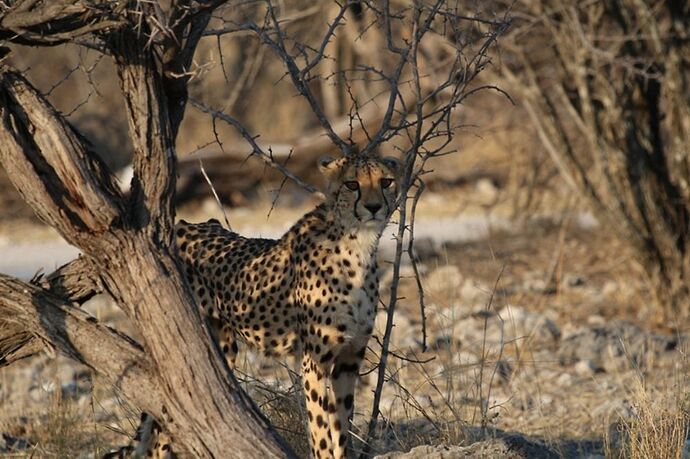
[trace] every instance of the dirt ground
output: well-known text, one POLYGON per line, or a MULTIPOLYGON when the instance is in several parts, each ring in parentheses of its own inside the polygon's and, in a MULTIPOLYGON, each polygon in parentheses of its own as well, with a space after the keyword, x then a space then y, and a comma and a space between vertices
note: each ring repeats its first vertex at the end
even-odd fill
MULTIPOLYGON (((572 204, 566 212, 542 212, 521 220, 510 218, 510 206, 499 201, 504 190, 481 181, 429 192, 420 204, 417 220, 416 256, 424 297, 424 320, 420 309, 419 290, 409 259, 403 263, 400 297, 396 307, 389 364, 381 404, 383 418, 372 450, 377 454, 408 450, 420 444, 468 445, 480 440, 518 434, 556 457, 614 457, 625 443, 626 428, 650 410, 654 419, 662 419, 686 409, 690 394, 689 324, 658 324, 640 269, 621 243, 616 242, 589 213, 572 204), (488 200, 499 202, 491 208, 481 204, 488 200)), ((87 370, 59 356, 42 355, 0 370, 0 451, 9 457, 98 457, 114 445, 125 444, 134 431, 139 413, 105 382, 91 376, 87 370)), ((301 403, 293 362, 273 362, 243 351, 239 374, 246 388, 300 454, 307 452, 301 403)), ((382 306, 359 387, 355 419, 355 438, 364 437, 370 413, 392 277, 393 244, 387 232, 381 242, 382 306)), ((226 210, 235 229, 246 234, 276 237, 315 202, 308 199, 296 206, 278 204, 268 217, 271 201, 268 196, 250 207, 226 210)), ((5 219, 0 226, 0 254, 22 245, 23 258, 28 260, 31 246, 40 253, 39 262, 49 255, 44 247, 65 247, 53 232, 30 220, 5 219)), ((100 296, 85 306, 97 318, 135 335, 124 316, 108 299, 100 296)), ((211 201, 188 205, 179 212, 185 219, 223 218, 217 206, 211 201)))

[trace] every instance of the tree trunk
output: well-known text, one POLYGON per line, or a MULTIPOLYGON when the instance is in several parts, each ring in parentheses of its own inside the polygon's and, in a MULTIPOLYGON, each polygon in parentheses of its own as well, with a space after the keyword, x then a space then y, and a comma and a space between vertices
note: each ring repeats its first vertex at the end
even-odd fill
MULTIPOLYGON (((0 276, 0 366, 30 355, 47 344, 91 367, 118 387, 135 405, 157 417, 175 440, 176 448, 196 457, 293 457, 293 453, 240 388, 225 363, 201 317, 176 260, 172 234, 175 173, 174 133, 181 120, 186 91, 162 78, 160 64, 140 28, 136 33, 127 21, 120 19, 126 26, 109 33, 107 42, 118 66, 135 152, 132 192, 128 200, 120 194, 113 177, 59 113, 19 73, 4 67, 0 76, 0 159, 15 187, 43 221, 55 227, 68 242, 80 248, 85 254, 38 286, 26 284, 6 276, 0 276), (144 341, 141 345, 97 322, 71 304, 71 300, 83 301, 100 288, 109 293, 137 327, 144 341), (172 86, 176 95, 172 101, 164 90, 172 86), (167 112, 170 103, 176 104, 172 115, 167 112)), ((184 13, 204 24, 208 16, 194 16, 189 5, 184 13)), ((162 61, 175 63, 174 54, 162 61)), ((9 18, 0 18, 0 26, 9 18)))

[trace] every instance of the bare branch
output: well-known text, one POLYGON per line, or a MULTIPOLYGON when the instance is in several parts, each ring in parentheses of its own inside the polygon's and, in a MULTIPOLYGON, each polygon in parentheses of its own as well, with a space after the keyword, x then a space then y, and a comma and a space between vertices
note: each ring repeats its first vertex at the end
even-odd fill
POLYGON ((273 156, 265 151, 256 141, 256 137, 251 135, 243 125, 239 121, 225 113, 212 109, 191 98, 190 102, 193 106, 203 112, 210 114, 213 118, 217 118, 222 120, 234 127, 251 147, 251 153, 259 158, 267 165, 278 170, 287 177, 304 189, 312 193, 317 193, 318 191, 315 187, 305 182, 300 178, 291 172, 283 165, 274 160, 273 156))
MULTIPOLYGON (((308 85, 307 77, 299 67, 291 54, 287 51, 285 42, 286 38, 284 31, 282 30, 273 6, 270 0, 267 0, 267 20, 273 28, 261 27, 254 23, 249 24, 248 27, 256 33, 262 41, 270 46, 285 64, 289 75, 293 84, 298 91, 308 102, 313 112, 324 129, 326 134, 330 139, 341 151, 345 155, 350 155, 352 147, 340 137, 335 132, 312 91, 308 85), (275 39, 270 36, 275 34, 275 39)), ((329 29, 330 36, 334 33, 339 22, 334 22, 329 29)), ((328 36, 325 41, 329 40, 328 36)), ((341 14, 338 18, 342 18, 341 14)))
POLYGON ((32 188, 26 187, 21 190, 24 198, 34 209, 42 220, 52 225, 69 241, 78 245, 86 244, 92 235, 105 232, 121 214, 121 199, 113 178, 96 156, 84 149, 80 137, 56 112, 40 94, 19 74, 6 69, 1 76, 0 111, 2 115, 2 127, 0 131, 0 142, 5 146, 0 152, 0 159, 9 175, 18 182, 43 184, 32 188))
POLYGON ((17 329, 21 328, 27 340, 31 337, 31 343, 26 343, 22 351, 25 355, 15 355, 16 349, 6 347, 8 343, 3 333, 3 341, 0 341, 0 365, 7 364, 49 345, 97 371, 125 393, 132 394, 136 403, 159 413, 161 403, 156 397, 155 382, 149 366, 149 361, 140 345, 110 328, 97 323, 94 318, 80 309, 39 288, 0 274, 0 323, 17 329))

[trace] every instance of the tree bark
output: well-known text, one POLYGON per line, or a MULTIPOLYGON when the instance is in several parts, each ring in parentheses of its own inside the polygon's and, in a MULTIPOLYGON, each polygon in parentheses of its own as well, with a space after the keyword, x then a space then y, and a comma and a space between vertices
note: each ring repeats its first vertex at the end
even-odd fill
MULTIPOLYGON (((0 159, 15 187, 42 220, 56 228, 67 241, 83 250, 84 255, 45 280, 40 287, 0 276, 0 321, 11 332, 0 337, 0 364, 7 364, 33 353, 46 343, 91 367, 120 387, 123 393, 142 409, 157 417, 175 440, 176 448, 197 457, 290 457, 294 455, 240 388, 228 369, 200 315, 175 257, 172 234, 175 169, 174 137, 160 71, 153 52, 129 28, 110 34, 108 43, 118 66, 135 151, 134 174, 131 197, 127 201, 120 193, 109 171, 84 145, 81 138, 20 73, 4 67, 0 76, 0 159), (140 345, 122 335, 98 324, 68 301, 83 301, 100 288, 110 294, 139 330, 144 342, 140 345)), ((178 125, 182 117, 178 110, 175 115, 178 125)))

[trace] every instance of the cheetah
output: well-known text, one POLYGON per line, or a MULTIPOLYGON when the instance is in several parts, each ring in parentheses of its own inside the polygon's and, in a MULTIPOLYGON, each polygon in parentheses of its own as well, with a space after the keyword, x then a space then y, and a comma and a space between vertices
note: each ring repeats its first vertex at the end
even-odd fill
MULTIPOLYGON (((379 295, 376 256, 379 238, 397 204, 401 166, 396 158, 371 156, 340 157, 323 157, 317 166, 326 179, 325 202, 306 214, 278 240, 243 237, 224 228, 215 220, 197 224, 180 221, 175 228, 177 248, 186 276, 204 316, 210 321, 213 332, 230 368, 234 368, 239 341, 273 358, 293 353, 301 359, 302 381, 306 404, 311 455, 315 458, 346 458, 354 399, 355 382, 373 327, 379 295)), ((173 454, 167 441, 159 441, 158 457, 169 457, 173 454)))

